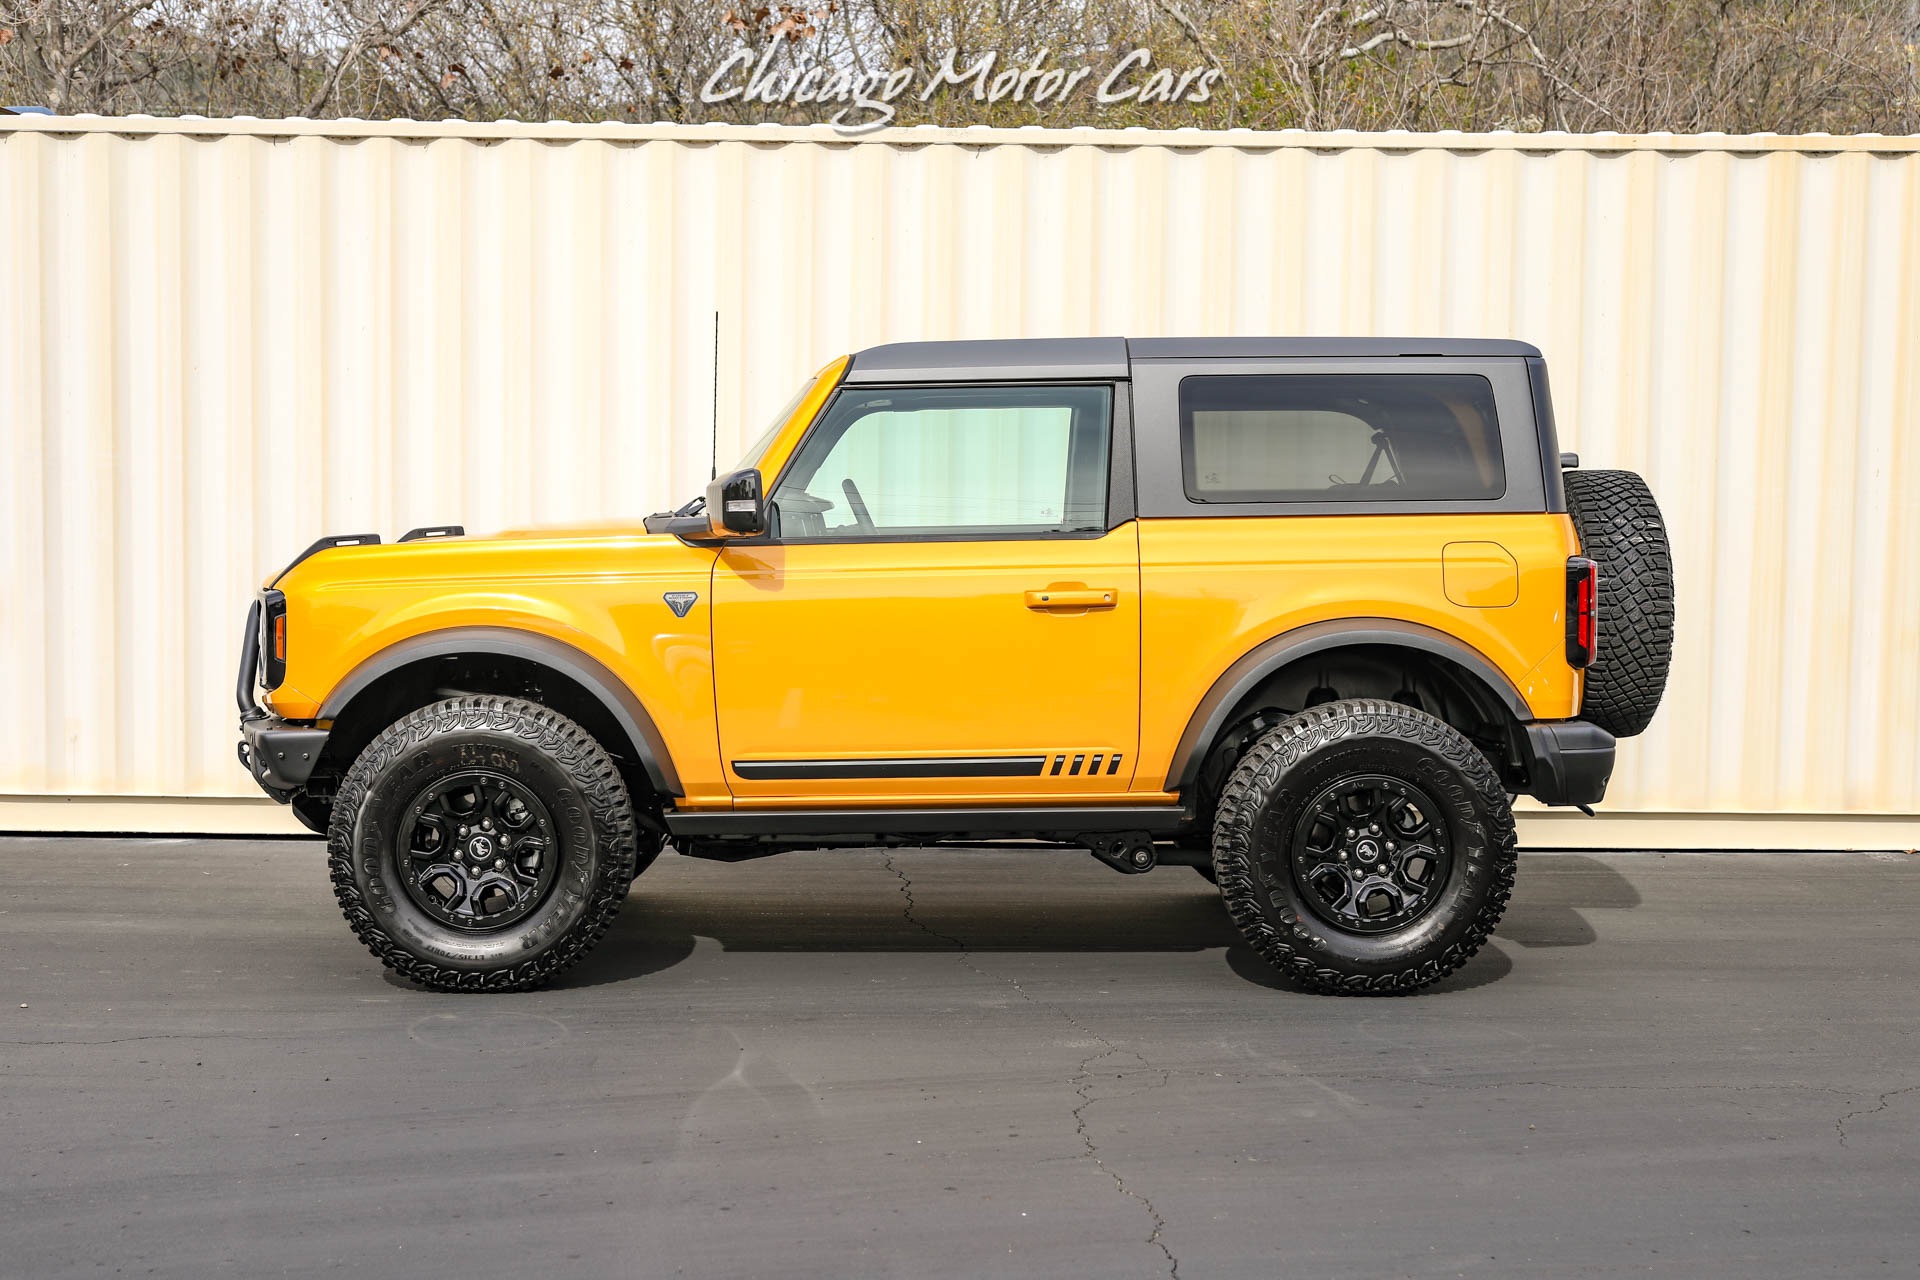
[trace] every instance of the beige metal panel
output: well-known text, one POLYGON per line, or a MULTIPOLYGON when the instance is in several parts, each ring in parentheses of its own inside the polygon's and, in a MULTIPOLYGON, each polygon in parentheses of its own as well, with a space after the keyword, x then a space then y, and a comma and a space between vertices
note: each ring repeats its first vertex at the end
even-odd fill
POLYGON ((1920 519, 1908 498, 1920 485, 1920 139, 912 130, 847 140, 822 129, 16 118, 0 125, 0 494, 8 506, 0 794, 243 797, 228 700, 242 608, 254 584, 317 535, 459 521, 473 528, 642 514, 693 493, 709 468, 715 312, 720 316, 719 455, 724 467, 809 371, 840 351, 892 339, 1087 334, 1426 333, 1527 338, 1548 353, 1564 441, 1590 464, 1642 470, 1662 498, 1676 538, 1682 614, 1673 685, 1653 730, 1623 748, 1611 809, 1669 813, 1915 814, 1920 802, 1920 519))

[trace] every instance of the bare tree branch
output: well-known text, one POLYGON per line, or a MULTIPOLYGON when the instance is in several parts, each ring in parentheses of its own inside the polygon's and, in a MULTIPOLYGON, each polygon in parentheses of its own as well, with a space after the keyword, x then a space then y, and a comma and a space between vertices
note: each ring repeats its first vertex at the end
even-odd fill
POLYGON ((64 111, 561 119, 821 120, 833 112, 786 103, 702 102, 701 86, 731 56, 769 54, 776 73, 862 74, 911 67, 921 78, 898 104, 898 123, 1072 124, 1333 129, 1535 128, 1920 133, 1920 0, 1300 0, 565 0, 0 0, 0 101, 39 103, 64 111), (996 74, 1044 56, 1047 66, 1091 68, 1094 79, 1075 97, 1041 106, 1022 96, 984 102, 965 88, 920 101, 917 90, 952 49, 961 67, 994 52, 996 74), (1206 103, 1151 101, 1096 107, 1090 87, 1134 47, 1150 49, 1154 71, 1216 70, 1222 87, 1206 103))

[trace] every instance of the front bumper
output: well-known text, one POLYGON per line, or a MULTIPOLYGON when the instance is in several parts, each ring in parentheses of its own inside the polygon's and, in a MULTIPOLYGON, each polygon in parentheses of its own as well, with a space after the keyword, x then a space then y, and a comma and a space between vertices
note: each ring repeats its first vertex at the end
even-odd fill
POLYGON ((1615 761, 1615 738, 1598 726, 1579 720, 1529 723, 1523 726, 1529 794, 1549 806, 1586 806, 1602 801, 1615 761))
POLYGON ((256 703, 254 693, 261 653, 260 635, 261 605, 257 600, 249 612, 236 686, 242 739, 238 746, 238 758, 258 785, 271 797, 284 804, 309 780, 329 736, 327 731, 273 717, 256 703))
POLYGON ((239 758, 257 783, 272 797, 284 803, 308 782, 329 736, 328 731, 257 713, 255 718, 241 720, 242 740, 238 746, 239 758))

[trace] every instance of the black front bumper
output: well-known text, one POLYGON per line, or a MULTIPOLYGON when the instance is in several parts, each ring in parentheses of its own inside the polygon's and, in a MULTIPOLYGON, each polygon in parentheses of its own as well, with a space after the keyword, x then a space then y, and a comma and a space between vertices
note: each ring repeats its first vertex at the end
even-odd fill
POLYGON ((329 731, 257 713, 255 718, 241 720, 242 740, 238 748, 240 760, 264 791, 283 803, 308 782, 329 736, 329 731))
POLYGON ((253 692, 260 658, 261 604, 256 600, 249 613, 236 686, 242 740, 238 745, 238 757, 255 781, 271 798, 286 804, 308 781, 328 739, 328 731, 271 716, 256 703, 253 692))
POLYGON ((1615 761, 1615 738, 1598 726, 1579 720, 1528 723, 1523 725, 1529 794, 1549 806, 1586 806, 1602 801, 1615 761))

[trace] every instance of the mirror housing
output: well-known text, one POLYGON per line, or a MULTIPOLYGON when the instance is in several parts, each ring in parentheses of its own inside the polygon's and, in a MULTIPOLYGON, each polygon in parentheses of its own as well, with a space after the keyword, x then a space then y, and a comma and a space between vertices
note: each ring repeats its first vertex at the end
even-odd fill
POLYGON ((711 537, 721 539, 755 536, 766 533, 766 509, 760 472, 755 469, 744 469, 718 477, 707 487, 705 505, 711 537))

